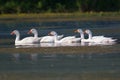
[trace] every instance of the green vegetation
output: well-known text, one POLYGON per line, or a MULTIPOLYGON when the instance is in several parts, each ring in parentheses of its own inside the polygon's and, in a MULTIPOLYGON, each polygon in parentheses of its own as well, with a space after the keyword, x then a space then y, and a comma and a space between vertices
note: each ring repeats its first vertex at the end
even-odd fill
POLYGON ((18 21, 33 21, 31 20, 38 21, 51 21, 63 20, 61 21, 70 20, 120 20, 120 0, 22 0, 0 0, 0 22, 7 21, 5 22, 18 21), (6 20, 10 19, 9 20, 9 21, 6 20))
POLYGON ((0 0, 0 14, 9 13, 13 13, 17 14, 22 13, 52 13, 50 12, 55 13, 64 13, 79 12, 108 12, 115 11, 119 12, 120 10, 120 0, 22 0, 24 1, 20 0, 0 0))
POLYGON ((79 21, 77 20, 82 21, 91 20, 95 21, 94 20, 96 21, 97 20, 109 20, 107 21, 114 20, 120 20, 120 12, 76 12, 72 13, 34 13, 26 14, 28 13, 14 14, 1 14, 0 17, 0 22, 6 22, 4 23, 9 22, 16 22, 31 21, 79 21))

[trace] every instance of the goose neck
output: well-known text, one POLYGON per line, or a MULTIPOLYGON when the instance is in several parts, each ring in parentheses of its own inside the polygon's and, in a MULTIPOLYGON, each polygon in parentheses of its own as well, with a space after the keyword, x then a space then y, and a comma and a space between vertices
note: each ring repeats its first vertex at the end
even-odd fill
POLYGON ((92 32, 89 32, 88 37, 88 39, 92 39, 92 32))
POLYGON ((80 38, 83 39, 84 39, 84 33, 83 32, 79 32, 80 34, 80 38))
POLYGON ((58 40, 57 35, 54 35, 54 42, 57 42, 58 40))
POLYGON ((34 33, 34 37, 38 37, 38 32, 34 32, 33 35, 34 33))
POLYGON ((16 37, 15 41, 19 41, 20 39, 20 33, 18 33, 20 32, 16 33, 16 37))

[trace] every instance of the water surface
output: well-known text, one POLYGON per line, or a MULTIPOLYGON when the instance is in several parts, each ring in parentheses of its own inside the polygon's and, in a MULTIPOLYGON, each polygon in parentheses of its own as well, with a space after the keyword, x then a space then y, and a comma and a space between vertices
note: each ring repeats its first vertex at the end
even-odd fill
POLYGON ((76 80, 119 80, 120 78, 120 50, 120 46, 119 41, 120 43, 120 21, 66 21, 36 22, 31 22, 27 21, 25 22, 6 22, 8 23, 2 22, 0 24, 0 79, 3 80, 17 80, 15 79, 22 80, 71 80, 75 79, 76 80), (112 37, 116 39, 118 39, 116 44, 110 45, 83 45, 80 43, 68 45, 62 45, 62 47, 56 46, 52 46, 55 44, 38 44, 34 46, 28 46, 18 47, 21 49, 18 49, 15 45, 14 47, 14 42, 15 36, 11 36, 9 33, 15 29, 19 30, 21 34, 21 38, 23 38, 27 36, 33 36, 27 34, 28 30, 32 28, 36 28, 39 32, 39 36, 43 36, 47 35, 50 31, 54 30, 58 32, 58 34, 63 34, 66 36, 72 35, 79 36, 78 34, 74 33, 74 30, 80 28, 84 30, 89 29, 93 31, 93 35, 103 35, 108 37, 112 37))

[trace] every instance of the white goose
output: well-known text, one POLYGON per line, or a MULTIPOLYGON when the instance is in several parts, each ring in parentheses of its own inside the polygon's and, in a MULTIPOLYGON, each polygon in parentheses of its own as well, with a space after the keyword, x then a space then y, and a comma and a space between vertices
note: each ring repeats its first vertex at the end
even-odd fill
POLYGON ((88 29, 84 31, 86 32, 84 33, 88 34, 88 41, 91 42, 104 43, 115 42, 116 40, 117 39, 113 39, 110 37, 98 36, 92 36, 92 32, 88 29))
POLYGON ((49 34, 53 36, 55 44, 56 43, 71 43, 75 41, 75 36, 71 36, 65 37, 59 40, 58 40, 57 36, 58 37, 57 33, 55 31, 51 31, 49 34))
POLYGON ((20 40, 20 34, 18 30, 15 30, 11 32, 11 35, 16 35, 15 44, 16 45, 30 45, 36 43, 40 42, 39 41, 38 37, 37 39, 36 36, 34 37, 30 37, 22 38, 24 39, 20 40))

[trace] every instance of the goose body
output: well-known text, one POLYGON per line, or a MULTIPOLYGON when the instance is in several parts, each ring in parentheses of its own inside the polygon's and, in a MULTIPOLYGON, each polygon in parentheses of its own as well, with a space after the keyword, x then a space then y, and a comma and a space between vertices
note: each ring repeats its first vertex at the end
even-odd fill
MULTIPOLYGON (((40 41, 40 43, 53 43, 54 41, 54 37, 52 36, 46 36, 42 37, 42 39, 40 41)), ((62 35, 56 37, 59 39, 60 39, 64 36, 62 35)))

